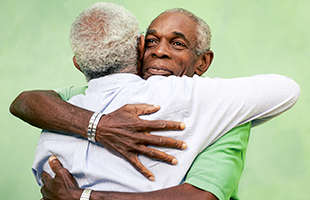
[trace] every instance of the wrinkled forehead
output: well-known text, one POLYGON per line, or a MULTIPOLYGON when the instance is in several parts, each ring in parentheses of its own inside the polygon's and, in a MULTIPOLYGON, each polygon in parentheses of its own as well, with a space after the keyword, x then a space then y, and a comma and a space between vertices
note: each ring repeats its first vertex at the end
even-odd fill
POLYGON ((191 39, 194 43, 195 41, 196 35, 197 23, 192 19, 188 16, 182 13, 171 12, 167 12, 160 15, 152 21, 152 22, 148 28, 146 35, 157 32, 161 34, 165 35, 173 33, 178 33, 182 34, 187 38, 191 39))

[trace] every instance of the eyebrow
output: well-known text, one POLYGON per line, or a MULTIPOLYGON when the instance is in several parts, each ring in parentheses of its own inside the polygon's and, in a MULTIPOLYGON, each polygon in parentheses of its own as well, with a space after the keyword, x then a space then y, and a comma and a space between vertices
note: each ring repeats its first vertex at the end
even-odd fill
POLYGON ((147 30, 146 35, 149 34, 156 33, 156 30, 154 29, 150 29, 152 30, 147 30))
MULTIPOLYGON (((187 40, 187 39, 184 34, 176 31, 173 31, 173 34, 179 36, 180 36, 186 40, 187 40)), ((149 30, 145 33, 147 34, 145 35, 150 34, 156 33, 156 30, 154 29, 150 29, 152 30, 149 30)))
POLYGON ((180 36, 186 40, 186 39, 185 35, 179 32, 175 31, 172 33, 178 36, 180 36))

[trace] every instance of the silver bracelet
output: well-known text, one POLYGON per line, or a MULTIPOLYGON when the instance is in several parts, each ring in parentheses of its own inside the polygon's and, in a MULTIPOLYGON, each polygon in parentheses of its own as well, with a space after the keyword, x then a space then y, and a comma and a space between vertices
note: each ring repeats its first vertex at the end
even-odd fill
POLYGON ((90 199, 90 195, 92 191, 91 189, 86 189, 88 188, 84 189, 84 190, 81 195, 80 200, 89 200, 90 199))
POLYGON ((92 130, 94 122, 99 113, 95 112, 95 114, 94 112, 89 122, 87 133, 87 138, 88 140, 94 142, 92 141, 96 141, 95 140, 92 134, 92 130))
POLYGON ((92 130, 92 134, 95 142, 95 137, 97 128, 99 121, 104 114, 100 113, 99 113, 94 121, 94 122, 92 130))
POLYGON ((94 113, 91 118, 89 124, 87 134, 87 139, 90 141, 95 143, 96 142, 95 139, 96 132, 99 121, 104 114, 100 113, 94 113))

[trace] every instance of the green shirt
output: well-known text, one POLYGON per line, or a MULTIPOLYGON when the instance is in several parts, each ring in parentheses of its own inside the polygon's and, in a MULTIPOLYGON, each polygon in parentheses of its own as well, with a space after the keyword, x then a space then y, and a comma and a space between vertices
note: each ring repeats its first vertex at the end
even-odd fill
POLYGON ((239 181, 244 167, 246 150, 248 142, 251 125, 251 123, 246 123, 231 130, 197 156, 190 169, 187 174, 185 182, 212 193, 217 196, 218 199, 223 200, 234 199, 239 199, 237 195, 239 181))
MULTIPOLYGON (((237 195, 239 181, 244 167, 245 157, 246 150, 250 133, 251 123, 247 123, 231 130, 197 156, 186 176, 185 182, 203 190, 208 191, 215 195, 219 200, 232 200, 239 199, 237 195)), ((86 87, 76 87, 72 86, 67 88, 62 88, 54 90, 56 92, 60 95, 63 100, 67 101, 72 97, 78 94, 85 94, 86 87)))

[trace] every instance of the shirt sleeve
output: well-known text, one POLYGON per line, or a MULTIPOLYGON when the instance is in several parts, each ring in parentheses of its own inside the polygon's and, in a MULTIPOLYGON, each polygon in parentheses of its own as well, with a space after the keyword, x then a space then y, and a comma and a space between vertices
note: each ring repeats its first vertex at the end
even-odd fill
POLYGON ((80 94, 84 94, 85 96, 85 92, 87 88, 87 86, 81 87, 80 85, 79 87, 75 86, 70 86, 72 87, 65 87, 57 89, 53 89, 55 92, 59 94, 64 101, 68 101, 70 99, 74 96, 80 94))
POLYGON ((203 190, 208 191, 215 195, 219 200, 239 199, 237 196, 237 191, 240 178, 244 167, 245 157, 250 131, 251 123, 247 123, 231 130, 197 156, 186 176, 185 182, 203 190))

